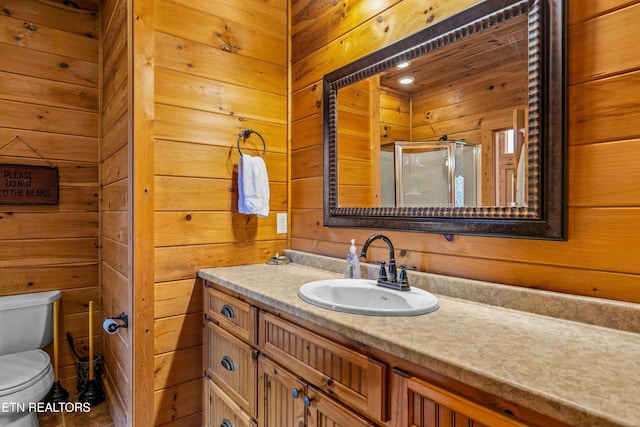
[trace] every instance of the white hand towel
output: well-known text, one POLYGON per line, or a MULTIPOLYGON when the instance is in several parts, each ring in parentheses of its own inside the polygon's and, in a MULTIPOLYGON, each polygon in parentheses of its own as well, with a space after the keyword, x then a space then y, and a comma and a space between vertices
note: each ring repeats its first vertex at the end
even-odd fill
POLYGON ((265 163, 261 157, 253 157, 248 155, 242 154, 238 164, 238 190, 239 194, 238 205, 239 212, 248 215, 255 214, 259 217, 267 217, 269 213, 269 202, 270 196, 269 181, 265 163))

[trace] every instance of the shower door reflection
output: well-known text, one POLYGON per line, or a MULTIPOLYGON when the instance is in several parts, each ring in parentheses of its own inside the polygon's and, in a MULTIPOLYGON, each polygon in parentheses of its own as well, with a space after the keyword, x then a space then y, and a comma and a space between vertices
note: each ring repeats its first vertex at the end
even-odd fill
POLYGON ((481 199, 481 147, 461 141, 410 142, 406 141, 396 141, 394 145, 394 158, 395 206, 401 207, 464 206, 479 206, 481 199))

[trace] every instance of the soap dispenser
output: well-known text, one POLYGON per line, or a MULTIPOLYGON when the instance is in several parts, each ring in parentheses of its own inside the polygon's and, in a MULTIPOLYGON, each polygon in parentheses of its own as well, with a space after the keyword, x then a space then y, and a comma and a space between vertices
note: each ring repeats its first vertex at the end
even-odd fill
POLYGON ((358 279, 361 278, 361 272, 359 262, 359 258, 356 251, 355 243, 355 239, 351 239, 351 244, 349 253, 346 260, 346 269, 344 277, 347 278, 354 278, 358 279))

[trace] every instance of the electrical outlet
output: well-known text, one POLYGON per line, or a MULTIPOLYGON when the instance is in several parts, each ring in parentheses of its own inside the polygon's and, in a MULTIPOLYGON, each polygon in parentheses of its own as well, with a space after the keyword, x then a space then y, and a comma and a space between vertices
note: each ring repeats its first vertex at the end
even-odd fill
POLYGON ((287 213, 277 213, 277 234, 286 234, 287 232, 287 213))

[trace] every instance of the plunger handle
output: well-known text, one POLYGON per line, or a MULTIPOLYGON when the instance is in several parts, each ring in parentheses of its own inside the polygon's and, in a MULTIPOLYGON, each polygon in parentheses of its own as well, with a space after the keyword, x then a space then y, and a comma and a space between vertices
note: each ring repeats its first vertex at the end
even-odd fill
POLYGON ((59 300, 55 300, 53 303, 53 356, 54 378, 54 382, 57 382, 59 380, 58 365, 58 354, 59 350, 58 333, 59 307, 59 300))
POLYGON ((94 356, 93 349, 93 302, 92 299, 89 303, 89 375, 88 380, 94 380, 94 364, 93 360, 94 356))

